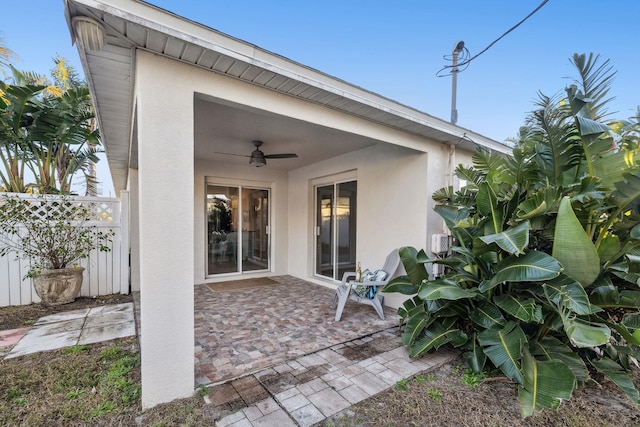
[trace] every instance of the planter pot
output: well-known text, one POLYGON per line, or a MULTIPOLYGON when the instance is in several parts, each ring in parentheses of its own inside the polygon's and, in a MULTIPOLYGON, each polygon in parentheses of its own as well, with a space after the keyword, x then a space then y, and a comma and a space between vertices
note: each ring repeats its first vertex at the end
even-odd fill
POLYGON ((45 270, 41 273, 33 278, 34 287, 37 294, 45 305, 60 305, 73 302, 79 294, 82 286, 84 267, 76 267, 70 268, 51 270, 45 270))

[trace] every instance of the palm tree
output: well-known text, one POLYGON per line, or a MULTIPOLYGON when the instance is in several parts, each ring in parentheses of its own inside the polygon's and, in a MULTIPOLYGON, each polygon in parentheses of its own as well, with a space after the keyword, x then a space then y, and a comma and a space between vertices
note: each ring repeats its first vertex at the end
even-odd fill
POLYGON ((89 92, 85 83, 78 79, 72 67, 66 65, 64 58, 57 57, 54 61, 56 65, 52 73, 53 83, 39 74, 19 71, 10 65, 13 85, 0 82, 0 91, 6 95, 0 101, 0 156, 5 172, 0 172, 0 181, 6 190, 16 192, 25 192, 31 187, 42 193, 71 193, 71 182, 76 172, 82 172, 85 179, 86 194, 96 194, 95 162, 99 160, 95 154, 99 151, 99 137, 89 92), (25 166, 32 170, 37 182, 30 186, 24 184, 24 172, 25 166))

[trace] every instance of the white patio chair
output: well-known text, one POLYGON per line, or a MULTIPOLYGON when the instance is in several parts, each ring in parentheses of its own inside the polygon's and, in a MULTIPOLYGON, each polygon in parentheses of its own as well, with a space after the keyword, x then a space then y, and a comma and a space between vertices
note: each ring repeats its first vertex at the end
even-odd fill
POLYGON ((343 310, 348 299, 359 303, 373 306, 381 319, 384 319, 384 314, 382 306, 383 301, 383 297, 380 293, 384 287, 393 277, 400 263, 400 257, 397 249, 394 249, 387 257, 381 270, 385 272, 386 276, 384 280, 374 281, 367 281, 357 282, 355 279, 358 273, 352 272, 345 272, 343 276, 341 284, 336 291, 333 299, 332 308, 336 307, 335 321, 340 321, 343 310), (362 297, 355 292, 356 286, 363 286, 370 288, 375 286, 376 288, 373 298, 362 297))

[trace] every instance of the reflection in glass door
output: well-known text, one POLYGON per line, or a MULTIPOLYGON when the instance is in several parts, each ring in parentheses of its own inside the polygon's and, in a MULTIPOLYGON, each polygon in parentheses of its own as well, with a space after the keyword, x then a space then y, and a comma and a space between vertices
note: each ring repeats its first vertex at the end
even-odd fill
POLYGON ((266 270, 270 269, 269 262, 270 245, 269 232, 269 190, 215 185, 208 184, 207 189, 207 275, 230 273, 241 273, 245 271, 266 270))
POLYGON ((316 187, 316 249, 315 274, 337 280, 340 280, 344 272, 355 271, 356 255, 356 219, 357 181, 352 181, 316 187))
POLYGON ((242 241, 243 245, 242 268, 243 271, 263 270, 269 268, 269 213, 268 190, 256 189, 242 189, 243 198, 243 222, 242 241))

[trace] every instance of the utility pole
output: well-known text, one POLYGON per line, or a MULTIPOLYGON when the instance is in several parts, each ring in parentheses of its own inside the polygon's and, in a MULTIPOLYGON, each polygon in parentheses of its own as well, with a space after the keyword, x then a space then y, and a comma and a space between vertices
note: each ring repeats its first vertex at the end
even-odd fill
POLYGON ((452 88, 451 111, 451 123, 455 125, 458 119, 458 114, 456 106, 457 88, 457 77, 458 71, 457 65, 458 61, 458 57, 460 53, 464 48, 464 41, 458 41, 454 46, 452 54, 453 56, 453 64, 451 73, 452 75, 452 88))

